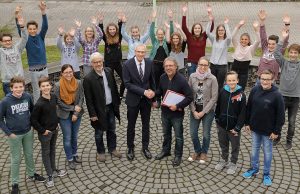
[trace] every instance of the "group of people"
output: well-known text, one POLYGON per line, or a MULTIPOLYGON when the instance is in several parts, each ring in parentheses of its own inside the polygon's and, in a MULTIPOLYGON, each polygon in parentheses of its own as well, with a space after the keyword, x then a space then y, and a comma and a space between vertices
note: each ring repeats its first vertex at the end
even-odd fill
POLYGON ((243 33, 238 40, 237 31, 246 23, 242 19, 230 35, 229 19, 225 18, 224 23, 218 25, 213 35, 214 19, 211 6, 207 6, 209 21, 205 30, 200 23, 194 23, 190 33, 186 21, 187 5, 182 6, 182 27, 173 20, 173 13, 170 9, 167 14, 169 19, 165 24, 165 29, 158 27, 155 32, 156 11, 152 13, 152 21, 148 21, 146 33, 142 37, 138 26, 132 26, 130 36, 126 31, 126 15, 119 11, 117 15, 118 24, 110 23, 105 29, 103 24, 104 16, 101 14, 91 19, 92 27, 87 27, 82 36, 80 20, 75 20, 76 29, 70 29, 67 33, 62 26, 58 27, 57 46, 61 53, 61 77, 53 87, 49 79, 46 59, 45 38, 48 27, 45 2, 41 1, 39 5, 43 20, 41 29, 38 34, 38 24, 34 21, 27 22, 25 31, 25 22, 22 16, 22 8, 18 6, 15 11, 17 28, 22 40, 14 45, 11 34, 2 34, 1 38, 0 59, 1 75, 5 96, 0 105, 0 127, 7 136, 11 154, 11 173, 12 193, 19 193, 19 170, 22 147, 25 155, 26 171, 30 179, 45 182, 47 187, 54 187, 54 177, 67 175, 67 171, 58 169, 55 162, 55 148, 60 126, 63 136, 64 149, 69 168, 76 169, 76 165, 82 162, 77 152, 77 141, 81 120, 84 113, 83 104, 85 99, 90 121, 93 128, 97 151, 96 159, 101 162, 106 162, 106 149, 102 138, 106 132, 107 150, 114 157, 121 158, 122 154, 117 150, 116 118, 120 121, 120 106, 126 87, 127 123, 127 159, 131 161, 135 159, 135 131, 137 118, 140 113, 142 124, 142 152, 146 159, 151 159, 152 155, 149 148, 150 130, 150 117, 152 107, 161 109, 161 120, 163 131, 162 151, 155 156, 155 161, 171 155, 172 127, 175 134, 175 143, 173 167, 181 165, 184 145, 183 130, 184 110, 188 105, 190 109, 190 133, 194 148, 194 152, 187 160, 202 163, 207 162, 213 121, 216 121, 221 154, 220 160, 215 167, 216 171, 227 168, 227 174, 232 174, 236 172, 240 147, 241 131, 243 126, 252 136, 251 168, 242 175, 245 179, 259 174, 259 151, 263 146, 264 154, 264 162, 263 183, 269 187, 272 183, 270 172, 272 157, 272 147, 280 142, 282 126, 285 120, 285 110, 288 110, 288 130, 285 148, 291 150, 300 95, 300 63, 298 59, 300 51, 300 44, 291 44, 288 49, 288 61, 283 55, 288 45, 290 18, 286 14, 283 18, 284 27, 280 39, 275 35, 267 36, 264 22, 267 15, 263 9, 258 12, 259 22, 253 22, 256 38, 252 45, 249 34, 243 33), (247 83, 249 64, 260 42, 263 52, 258 68, 258 77, 256 86, 252 88, 247 101, 244 92, 247 83), (33 133, 31 126, 38 132, 38 138, 41 143, 42 159, 48 177, 45 178, 35 172, 33 157, 33 133), (24 73, 21 60, 21 53, 26 48, 34 100, 25 90, 24 73), (232 70, 228 70, 228 48, 232 42, 235 49, 232 70), (122 66, 122 38, 128 43, 128 59, 122 66), (210 59, 205 58, 206 38, 212 42, 212 51, 210 59), (82 61, 84 78, 80 74, 79 50, 82 46, 83 52, 82 61), (150 36, 152 46, 149 58, 146 58, 147 47, 145 43, 150 36), (102 38, 105 42, 104 56, 97 51, 102 38), (181 96, 183 100, 169 103, 166 99, 173 96, 181 96), (119 91, 114 76, 115 71, 121 79, 119 91), (201 144, 199 137, 199 127, 201 120, 203 139, 201 144), (280 85, 276 86, 275 81, 279 79, 279 68, 281 68, 280 85), (186 45, 188 50, 187 63, 184 62, 186 45), (229 161, 229 144, 231 144, 231 157, 229 161))

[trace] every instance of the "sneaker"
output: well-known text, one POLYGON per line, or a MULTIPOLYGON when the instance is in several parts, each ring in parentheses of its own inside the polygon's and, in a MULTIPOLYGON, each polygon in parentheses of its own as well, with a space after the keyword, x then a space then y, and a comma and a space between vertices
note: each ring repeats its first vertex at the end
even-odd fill
POLYGON ((272 181, 269 175, 264 175, 263 178, 263 184, 266 186, 271 186, 272 185, 272 181))
POLYGON ((192 162, 195 161, 199 161, 200 159, 200 154, 198 153, 193 153, 193 155, 188 158, 188 161, 192 162))
POLYGON ((228 164, 227 174, 231 174, 229 175, 235 174, 237 167, 237 165, 231 162, 228 164))
POLYGON ((20 192, 18 185, 19 184, 13 184, 12 187, 11 194, 19 194, 20 192))
POLYGON ((98 152, 97 154, 97 160, 99 160, 101 162, 105 162, 106 160, 105 154, 103 153, 99 154, 98 152))
POLYGON ((67 171, 63 170, 57 170, 53 171, 53 177, 62 177, 66 175, 67 175, 67 171))
POLYGON ((224 160, 222 158, 216 166, 215 165, 215 170, 222 171, 220 170, 224 170, 222 169, 229 163, 224 160))
POLYGON ((68 165, 71 170, 75 170, 76 169, 76 165, 74 161, 72 160, 73 161, 68 161, 68 165))
POLYGON ((115 149, 115 151, 114 149, 111 153, 111 155, 117 157, 118 158, 122 158, 122 154, 115 149))
POLYGON ((207 161, 208 157, 207 159, 207 154, 205 153, 201 153, 199 163, 203 164, 207 161))
POLYGON ((52 176, 49 176, 46 182, 46 186, 47 188, 55 186, 54 185, 54 181, 52 176))
POLYGON ((42 183, 46 181, 46 180, 47 179, 42 176, 36 173, 34 173, 34 176, 29 176, 28 179, 32 181, 37 181, 42 183))
POLYGON ((277 139, 273 141, 273 146, 277 146, 280 142, 280 139, 277 138, 277 139))
POLYGON ((287 141, 285 147, 286 150, 288 150, 292 148, 292 142, 291 141, 287 141))
POLYGON ((249 179, 250 178, 253 176, 255 176, 259 174, 259 171, 252 168, 249 169, 249 170, 242 174, 244 175, 241 175, 245 178, 249 179))
POLYGON ((82 160, 78 157, 80 156, 75 155, 77 156, 73 156, 73 161, 76 163, 82 163, 82 160))

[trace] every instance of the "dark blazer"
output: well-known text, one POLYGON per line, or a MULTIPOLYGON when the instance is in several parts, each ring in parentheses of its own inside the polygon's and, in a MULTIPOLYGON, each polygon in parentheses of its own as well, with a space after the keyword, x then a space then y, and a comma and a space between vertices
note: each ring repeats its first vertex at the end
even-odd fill
MULTIPOLYGON (((107 130, 106 114, 105 112, 106 106, 105 95, 105 91, 103 83, 103 77, 99 75, 93 70, 91 72, 84 77, 83 85, 87 108, 89 113, 90 118, 93 117, 98 117, 98 121, 94 122, 91 121, 91 125, 96 129, 105 130, 107 130)), ((119 95, 116 83, 111 69, 107 67, 104 67, 104 72, 107 78, 108 84, 111 91, 112 98, 112 102, 114 110, 115 115, 118 119, 120 122, 120 110, 119 112, 120 100, 119 95)))
POLYGON ((140 102, 141 98, 145 98, 149 103, 150 104, 153 102, 144 96, 144 91, 148 89, 155 91, 155 83, 153 75, 152 67, 153 63, 150 59, 144 59, 145 61, 145 70, 143 80, 140 79, 138 70, 136 66, 135 60, 136 59, 132 58, 128 60, 124 63, 123 70, 123 78, 124 84, 127 90, 127 93, 125 103, 129 106, 137 106, 140 102))

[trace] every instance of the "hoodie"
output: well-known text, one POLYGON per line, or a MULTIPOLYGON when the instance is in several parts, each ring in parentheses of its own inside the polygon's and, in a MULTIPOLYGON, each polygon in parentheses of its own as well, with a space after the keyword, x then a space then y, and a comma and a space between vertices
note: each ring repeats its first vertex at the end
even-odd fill
POLYGON ((0 126, 1 128, 7 136, 11 135, 13 133, 17 135, 27 134, 26 133, 31 130, 30 117, 33 107, 33 103, 31 95, 27 93, 23 93, 23 94, 20 98, 14 97, 11 93, 4 97, 0 104, 0 126))
POLYGON ((273 85, 270 89, 264 91, 261 85, 256 85, 251 91, 249 95, 248 104, 247 102, 246 118, 245 125, 250 125, 251 130, 261 135, 270 136, 272 132, 277 135, 280 135, 282 127, 285 121, 285 116, 284 101, 282 96, 279 92, 277 87, 273 85))
POLYGON ((233 129, 238 132, 239 131, 240 131, 243 126, 245 121, 246 111, 246 97, 241 86, 237 85, 234 92, 230 92, 230 89, 228 85, 225 85, 223 89, 221 91, 219 95, 215 112, 216 123, 223 128, 228 131, 233 129))

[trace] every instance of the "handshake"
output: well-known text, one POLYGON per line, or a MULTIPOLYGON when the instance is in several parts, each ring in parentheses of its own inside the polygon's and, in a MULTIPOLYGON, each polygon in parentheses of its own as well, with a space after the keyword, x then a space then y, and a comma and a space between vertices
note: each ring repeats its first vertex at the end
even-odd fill
POLYGON ((155 95, 155 92, 150 89, 146 90, 145 90, 144 94, 148 99, 152 99, 155 95))

